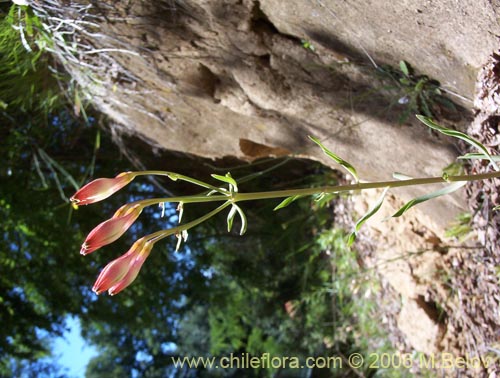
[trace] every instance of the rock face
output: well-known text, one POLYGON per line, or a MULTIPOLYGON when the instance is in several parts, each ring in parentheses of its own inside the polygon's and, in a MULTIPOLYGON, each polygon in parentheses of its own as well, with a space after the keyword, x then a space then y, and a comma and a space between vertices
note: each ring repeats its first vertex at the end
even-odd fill
MULTIPOLYGON (((138 135, 159 147, 212 158, 230 156, 246 159, 254 158, 244 146, 261 145, 268 154, 284 151, 318 160, 335 167, 306 137, 314 134, 332 150, 353 164, 365 180, 390 179, 392 172, 397 171, 413 176, 440 175, 442 169, 454 160, 456 153, 445 141, 439 141, 420 125, 398 125, 390 109, 399 107, 397 94, 383 89, 376 68, 381 62, 396 65, 399 60, 405 59, 419 71, 441 81, 442 87, 455 93, 462 99, 472 98, 474 78, 479 67, 496 45, 495 35, 500 35, 496 1, 463 1, 459 7, 451 0, 409 2, 298 0, 187 1, 95 2, 87 11, 93 24, 88 27, 93 35, 76 30, 75 37, 93 47, 77 56, 88 66, 66 63, 75 78, 99 108, 124 130, 138 135)), ((451 201, 437 201, 423 209, 431 212, 436 223, 442 226, 448 223, 462 204, 451 201)), ((422 193, 427 187, 396 192, 404 200, 422 193)), ((75 16, 83 18, 81 9, 75 16)))

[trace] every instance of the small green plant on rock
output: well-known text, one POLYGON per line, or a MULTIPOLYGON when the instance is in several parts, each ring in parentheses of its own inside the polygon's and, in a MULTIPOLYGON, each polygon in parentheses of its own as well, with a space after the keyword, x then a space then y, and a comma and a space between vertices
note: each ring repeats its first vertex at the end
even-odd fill
POLYGON ((410 64, 404 61, 399 61, 399 70, 389 65, 384 65, 377 68, 378 71, 383 79, 389 79, 390 83, 384 88, 396 96, 398 104, 404 106, 404 110, 399 117, 399 122, 404 123, 411 114, 422 114, 428 117, 432 117, 437 118, 441 108, 443 107, 452 112, 457 113, 456 105, 444 95, 439 82, 430 78, 426 75, 416 75, 410 64))

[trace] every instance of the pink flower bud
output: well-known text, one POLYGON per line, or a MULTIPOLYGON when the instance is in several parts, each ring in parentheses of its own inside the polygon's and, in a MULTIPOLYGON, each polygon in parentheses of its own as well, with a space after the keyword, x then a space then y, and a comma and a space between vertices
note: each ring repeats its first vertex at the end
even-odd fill
POLYGON ((92 181, 84 186, 73 195, 70 199, 75 205, 86 205, 100 201, 110 196, 125 186, 133 180, 136 174, 132 172, 126 172, 118 175, 114 178, 102 178, 92 181))
POLYGON ((97 294, 99 294, 107 290, 110 295, 114 295, 118 293, 128 286, 134 281, 138 274, 142 265, 148 256, 154 243, 146 241, 143 237, 135 242, 128 252, 111 262, 102 270, 95 283, 92 290, 97 294))
POLYGON ((125 233, 128 229, 136 220, 142 211, 142 207, 139 205, 135 205, 131 207, 128 205, 124 205, 116 212, 112 218, 101 223, 90 232, 82 245, 80 253, 86 255, 98 249, 115 241, 125 233))

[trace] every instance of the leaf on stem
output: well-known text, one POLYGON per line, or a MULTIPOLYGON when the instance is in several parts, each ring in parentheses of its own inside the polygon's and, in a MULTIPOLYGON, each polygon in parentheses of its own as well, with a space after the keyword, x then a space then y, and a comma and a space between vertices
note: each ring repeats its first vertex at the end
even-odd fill
POLYGON ((240 216, 242 224, 240 230, 240 235, 242 235, 246 232, 247 228, 247 220, 246 216, 240 207, 237 206, 237 210, 240 216))
POLYGON ((228 214, 227 221, 227 228, 228 232, 230 232, 232 228, 235 215, 236 215, 236 210, 237 212, 235 205, 233 205, 230 210, 228 214))
POLYGON ((393 172, 392 176, 393 176, 394 179, 403 181, 406 180, 410 180, 414 178, 412 177, 402 173, 397 172, 393 172))
POLYGON ((176 236, 178 240, 177 241, 175 252, 178 252, 182 243, 182 241, 186 242, 188 238, 188 232, 187 230, 183 230, 179 233, 176 233, 175 236, 176 236))
POLYGON ((210 175, 214 178, 220 181, 227 183, 234 188, 234 192, 238 192, 237 182, 233 179, 230 173, 228 173, 224 176, 215 174, 210 175))
POLYGON ((230 232, 232 228, 234 219, 236 212, 239 214, 241 221, 240 235, 242 235, 246 232, 247 228, 247 220, 246 216, 241 208, 237 205, 233 203, 230 211, 228 215, 227 220, 228 232, 230 232))
POLYGON ((178 221, 179 225, 181 223, 184 211, 184 203, 180 201, 177 207, 177 211, 179 212, 178 221))
POLYGON ((364 223, 375 214, 377 213, 381 206, 383 202, 389 187, 386 187, 374 206, 364 216, 357 221, 354 231, 349 235, 347 243, 349 247, 350 246, 352 245, 356 238, 357 234, 364 223))
POLYGON ((449 194, 459 189, 465 185, 467 181, 460 181, 452 184, 441 189, 427 194, 413 199, 408 202, 395 213, 392 217, 399 217, 412 207, 416 205, 431 199, 439 197, 444 195, 449 194))
POLYGON ((179 175, 174 173, 167 173, 167 177, 173 181, 175 182, 176 181, 179 179, 179 175))
POLYGON ((466 154, 458 157, 457 159, 462 159, 462 160, 466 159, 475 160, 492 160, 496 162, 500 162, 500 155, 492 155, 488 156, 482 153, 468 153, 466 154))
POLYGON ((355 178, 356 182, 360 181, 356 171, 356 170, 352 165, 335 154, 325 147, 317 138, 310 136, 309 135, 309 139, 310 139, 320 147, 327 156, 328 156, 343 167, 355 178))
POLYGON ((421 115, 417 115, 416 117, 427 126, 434 130, 438 131, 443 134, 449 136, 457 138, 462 140, 481 151, 491 162, 495 170, 499 171, 499 168, 493 159, 488 152, 485 146, 475 139, 461 132, 443 127, 437 124, 429 117, 421 115))
POLYGON ((403 60, 399 62, 400 69, 401 71, 405 76, 409 76, 410 74, 410 72, 408 66, 405 61, 403 61, 403 60))
POLYGON ((182 180, 211 190, 208 195, 211 195, 211 193, 217 193, 226 194, 228 190, 221 188, 217 188, 211 185, 199 180, 183 175, 171 172, 166 172, 167 177, 168 177, 173 181, 182 180))
POLYGON ((277 211, 278 210, 286 207, 293 202, 301 197, 303 197, 299 195, 295 195, 286 198, 276 206, 273 210, 273 211, 277 211))
POLYGON ((235 205, 232 206, 235 206, 238 213, 241 219, 241 222, 240 235, 242 235, 246 232, 247 228, 247 220, 246 216, 243 211, 239 206, 235 205))
POLYGON ((38 153, 40 157, 47 165, 51 169, 50 167, 54 167, 56 169, 64 176, 67 181, 67 182, 71 184, 77 191, 80 187, 76 181, 71 174, 70 174, 59 164, 46 153, 43 149, 39 148, 38 149, 38 153))

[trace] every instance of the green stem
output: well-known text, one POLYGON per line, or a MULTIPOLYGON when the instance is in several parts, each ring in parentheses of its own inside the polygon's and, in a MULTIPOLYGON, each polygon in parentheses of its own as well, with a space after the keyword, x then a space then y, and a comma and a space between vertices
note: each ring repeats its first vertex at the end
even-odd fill
POLYGON ((176 181, 177 179, 195 184, 204 188, 216 191, 222 194, 227 193, 226 189, 216 187, 201 181, 193 178, 176 173, 167 171, 147 170, 149 171, 144 171, 134 172, 135 177, 136 176, 149 175, 166 176, 170 178, 171 180, 176 181))
POLYGON ((390 188, 433 184, 466 181, 476 181, 500 177, 500 172, 495 171, 481 174, 449 176, 445 179, 442 177, 435 177, 419 178, 404 180, 398 180, 375 182, 369 182, 346 185, 317 187, 301 189, 294 189, 264 192, 242 193, 232 193, 225 195, 215 195, 211 196, 199 195, 151 199, 134 202, 144 206, 144 207, 163 202, 173 202, 194 203, 220 201, 225 201, 234 202, 268 199, 282 198, 294 196, 304 196, 325 193, 335 193, 388 187, 390 188))
POLYGON ((158 231, 145 237, 149 242, 156 242, 170 235, 177 234, 194 227, 202 223, 212 217, 232 204, 231 201, 228 201, 223 204, 210 212, 201 217, 197 219, 187 223, 170 229, 158 231))

